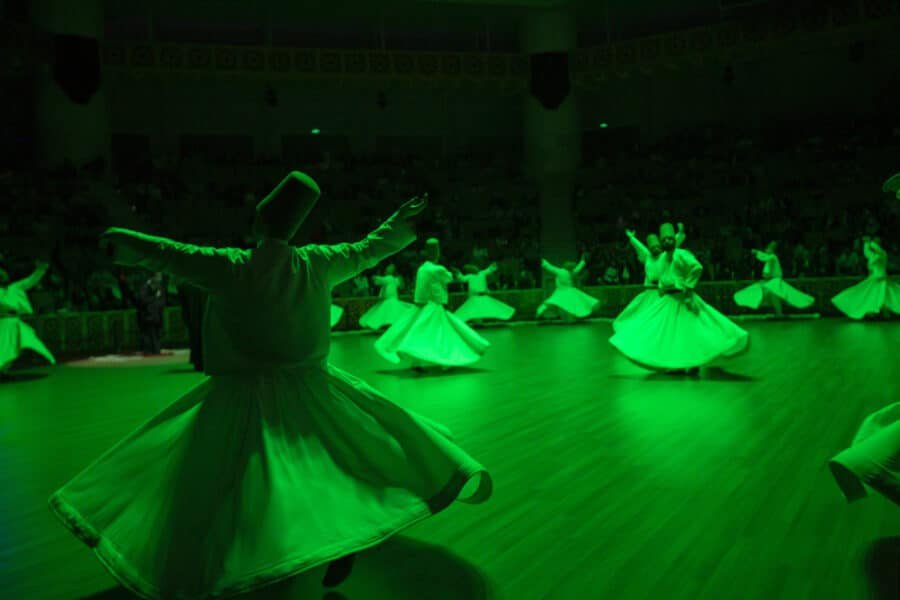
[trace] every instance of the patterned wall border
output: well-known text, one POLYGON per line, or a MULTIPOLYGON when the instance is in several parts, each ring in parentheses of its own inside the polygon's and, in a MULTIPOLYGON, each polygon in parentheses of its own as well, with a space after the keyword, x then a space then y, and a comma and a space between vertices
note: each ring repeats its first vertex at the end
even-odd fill
MULTIPOLYGON (((135 351, 138 347, 138 330, 134 311, 117 311, 42 315, 26 318, 49 348, 60 357, 82 356, 135 351)), ((840 291, 858 282, 859 278, 837 277, 791 280, 791 284, 817 298, 813 310, 828 316, 838 316, 837 311, 829 300, 840 291)), ((701 282, 697 292, 710 304, 726 314, 732 315, 754 313, 733 304, 733 293, 752 282, 747 281, 701 282)), ((595 316, 613 318, 644 288, 633 285, 622 286, 588 287, 584 291, 602 300, 595 316)), ((542 289, 493 292, 496 298, 517 308, 514 320, 531 320, 538 306, 546 296, 542 289)), ((338 298, 334 301, 345 308, 345 314, 334 330, 357 330, 360 316, 379 299, 369 298, 338 298)), ((166 347, 187 347, 187 336, 179 307, 166 308, 163 340, 166 347)), ((460 293, 450 294, 449 309, 454 310, 465 301, 467 295, 460 293)))

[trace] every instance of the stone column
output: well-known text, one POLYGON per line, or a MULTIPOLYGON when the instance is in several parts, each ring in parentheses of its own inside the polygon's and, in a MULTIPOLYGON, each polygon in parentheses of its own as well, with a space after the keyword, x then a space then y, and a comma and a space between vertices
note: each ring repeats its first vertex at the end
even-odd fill
MULTIPOLYGON (((581 130, 577 100, 572 88, 569 94, 556 109, 548 109, 529 92, 525 99, 523 137, 526 175, 536 184, 540 198, 541 236, 541 251, 544 257, 556 264, 576 259, 575 223, 572 208, 572 197, 575 175, 581 161, 581 130)), ((569 53, 576 47, 577 34, 574 16, 567 11, 554 11, 534 14, 523 21, 520 31, 521 50, 529 55, 560 52, 569 53)))
MULTIPOLYGON (((54 79, 52 63, 38 66, 34 75, 35 103, 35 130, 37 141, 37 163, 43 166, 55 167, 69 160, 78 167, 102 156, 110 166, 110 133, 108 109, 101 78, 101 86, 86 103, 80 104, 73 101, 54 79)), ((102 40, 104 26, 101 0, 31 0, 30 5, 32 22, 36 28, 50 34, 63 34, 102 40)))

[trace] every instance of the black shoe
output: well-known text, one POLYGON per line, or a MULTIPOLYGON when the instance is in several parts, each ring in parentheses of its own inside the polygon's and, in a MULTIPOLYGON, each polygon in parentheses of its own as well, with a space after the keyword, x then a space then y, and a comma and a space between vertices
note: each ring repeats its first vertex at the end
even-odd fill
POLYGON ((334 561, 330 563, 322 583, 324 587, 331 588, 336 587, 345 581, 350 575, 353 567, 353 563, 355 558, 355 554, 350 554, 334 561))

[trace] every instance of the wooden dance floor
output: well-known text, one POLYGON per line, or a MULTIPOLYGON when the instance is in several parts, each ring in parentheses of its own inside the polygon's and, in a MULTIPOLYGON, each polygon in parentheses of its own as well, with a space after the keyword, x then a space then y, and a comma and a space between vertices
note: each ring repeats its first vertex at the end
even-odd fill
MULTIPOLYGON (((315 572, 248 596, 255 598, 320 598, 356 600, 480 598, 531 599, 827 599, 896 598, 900 573, 900 508, 875 495, 848 506, 830 476, 825 462, 849 443, 864 416, 900 398, 900 323, 854 323, 841 320, 742 323, 753 336, 749 353, 703 370, 699 379, 650 374, 627 362, 609 345, 610 324, 600 321, 567 327, 526 325, 483 330, 494 346, 476 368, 421 376, 386 363, 372 350, 372 335, 335 335, 331 362, 368 381, 401 405, 450 426, 460 444, 493 473, 496 494, 485 505, 457 505, 361 556, 349 581, 329 596, 314 584, 315 572)), ((47 496, 125 435, 201 380, 180 357, 167 360, 79 364, 20 372, 0 389, 0 597, 19 600, 129 598, 88 550, 57 522, 46 506, 47 496)))

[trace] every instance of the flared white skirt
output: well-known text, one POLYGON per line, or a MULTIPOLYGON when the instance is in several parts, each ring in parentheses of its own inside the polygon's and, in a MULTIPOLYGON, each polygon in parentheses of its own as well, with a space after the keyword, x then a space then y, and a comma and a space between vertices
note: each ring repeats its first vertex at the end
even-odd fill
POLYGON ((373 306, 362 315, 359 322, 362 327, 370 329, 377 330, 382 327, 391 325, 395 323, 416 310, 416 305, 401 301, 396 298, 388 298, 379 302, 373 306))
POLYGON ((693 294, 693 307, 689 306, 682 298, 676 295, 667 294, 659 297, 659 301, 651 303, 635 317, 623 322, 609 341, 628 358, 640 366, 654 370, 685 369, 703 366, 720 357, 733 356, 745 350, 749 343, 749 334, 705 302, 697 294, 693 294))
POLYGON ((574 287, 558 287, 543 303, 547 305, 553 306, 577 318, 584 318, 589 316, 600 302, 599 300, 574 287))
POLYGON ((464 321, 487 319, 505 320, 509 320, 515 312, 515 308, 487 295, 475 295, 469 297, 454 313, 458 318, 464 321))
POLYGON ((341 319, 344 313, 344 308, 340 306, 335 304, 331 304, 330 309, 330 327, 334 327, 341 319))
POLYGON ((254 375, 213 376, 207 379, 113 447, 51 496, 49 506, 71 532, 92 549, 109 571, 128 589, 145 598, 200 598, 229 596, 255 589, 374 545, 405 528, 443 510, 455 500, 482 503, 491 493, 491 478, 482 466, 454 443, 447 428, 396 405, 356 377, 334 367, 321 365, 254 375), (473 495, 458 499, 466 481, 479 475, 473 495))
POLYGON ((780 278, 775 278, 755 283, 735 293, 734 300, 740 306, 756 310, 771 296, 777 297, 790 306, 800 309, 806 309, 813 305, 815 298, 793 287, 780 278))
POLYGON ((654 304, 662 300, 657 289, 647 289, 636 296, 616 318, 612 324, 613 330, 618 331, 621 326, 627 321, 638 316, 644 311, 649 309, 654 304))
POLYGON ((832 300, 833 304, 849 318, 859 320, 871 315, 877 315, 885 308, 896 314, 900 314, 900 284, 887 278, 878 278, 870 277, 836 295, 832 300))
POLYGON ((387 360, 397 365, 404 359, 435 365, 448 366, 464 366, 478 362, 491 344, 455 315, 436 303, 428 303, 391 326, 375 343, 375 350, 387 360))
POLYGON ((4 371, 9 368, 16 359, 26 350, 30 350, 42 356, 51 364, 57 364, 54 356, 38 337, 33 328, 16 317, 0 317, 0 372, 4 371))

